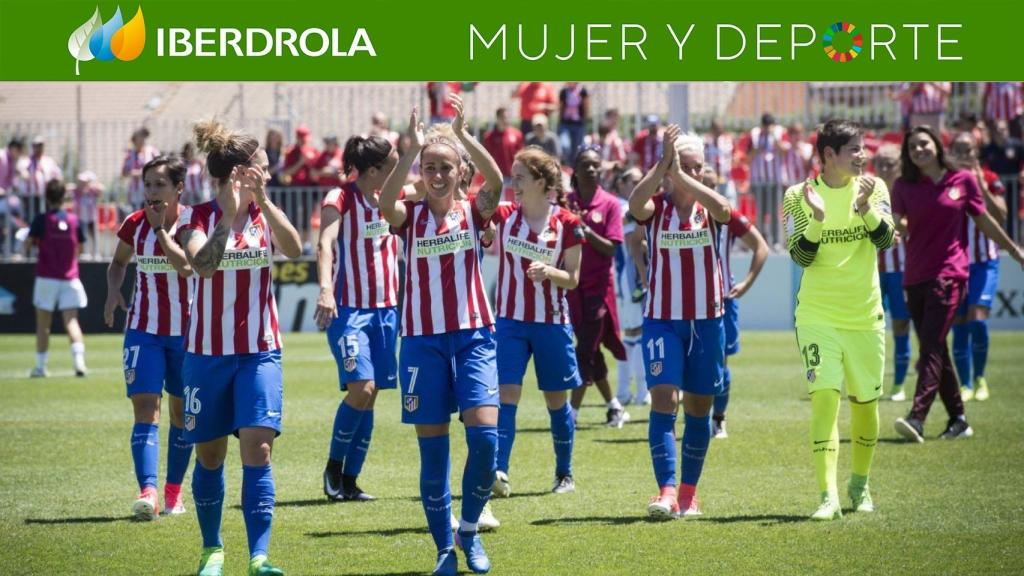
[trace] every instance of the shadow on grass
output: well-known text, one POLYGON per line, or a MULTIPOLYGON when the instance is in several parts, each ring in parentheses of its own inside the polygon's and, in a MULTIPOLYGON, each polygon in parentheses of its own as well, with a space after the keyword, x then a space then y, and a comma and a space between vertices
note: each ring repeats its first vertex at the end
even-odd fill
POLYGON ((60 518, 47 519, 41 518, 28 518, 23 522, 28 525, 34 524, 45 525, 68 524, 96 524, 122 522, 130 522, 134 521, 134 516, 102 517, 96 517, 60 518))
POLYGON ((757 523, 763 526, 767 526, 771 525, 803 522, 811 520, 808 516, 787 515, 775 514, 765 514, 763 515, 745 515, 703 518, 697 521, 703 522, 720 523, 726 524, 748 522, 757 523))
MULTIPOLYGON (((902 438, 879 438, 877 441, 878 443, 889 444, 916 444, 902 438)), ((840 439, 840 444, 850 444, 851 440, 847 438, 842 438, 844 439, 840 439)))
POLYGON ((339 573, 335 576, 351 576, 355 575, 366 576, 421 576, 427 572, 423 571, 390 572, 369 572, 362 570, 358 571, 339 573))
POLYGON ((386 529, 353 530, 310 532, 303 534, 308 537, 320 539, 322 538, 345 537, 366 535, 367 536, 380 536, 387 537, 396 536, 404 534, 423 534, 428 533, 427 527, 425 526, 396 528, 386 529))
POLYGON ((613 525, 625 525, 655 521, 645 517, 615 516, 588 516, 584 517, 574 517, 558 518, 535 520, 529 524, 536 526, 544 526, 565 524, 582 523, 613 525))
POLYGON ((525 498, 545 496, 552 494, 548 491, 518 492, 514 491, 507 497, 511 499, 520 498, 525 498))
MULTIPOLYGON (((374 501, 388 501, 395 500, 400 501, 419 502, 421 498, 417 497, 408 496, 406 497, 398 497, 378 498, 373 501, 362 502, 348 501, 332 501, 325 498, 309 499, 301 500, 279 501, 275 502, 275 507, 292 507, 296 508, 338 505, 344 507, 350 506, 355 507, 372 506, 374 501)), ((451 500, 456 501, 461 500, 461 496, 455 494, 451 500)), ((242 510, 241 504, 236 504, 231 507, 237 510, 242 510)))
POLYGON ((648 443, 648 438, 622 438, 602 439, 597 439, 591 440, 596 443, 617 444, 648 443))

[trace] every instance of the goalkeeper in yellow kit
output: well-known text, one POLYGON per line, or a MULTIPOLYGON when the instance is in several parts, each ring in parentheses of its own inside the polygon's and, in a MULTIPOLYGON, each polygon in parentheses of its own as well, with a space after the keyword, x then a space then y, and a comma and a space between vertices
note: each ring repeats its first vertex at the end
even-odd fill
POLYGON ((838 439, 838 411, 844 382, 851 409, 852 474, 847 488, 856 512, 872 512, 874 508, 867 483, 878 435, 878 402, 882 388, 885 354, 884 318, 875 251, 891 247, 894 233, 888 192, 882 180, 861 174, 867 162, 861 125, 847 120, 831 120, 818 130, 816 148, 823 167, 822 175, 787 189, 784 198, 790 256, 804 269, 797 298, 795 320, 798 344, 804 361, 806 378, 812 404, 811 441, 817 480, 822 494, 820 507, 811 517, 822 521, 841 517, 837 483, 838 439))

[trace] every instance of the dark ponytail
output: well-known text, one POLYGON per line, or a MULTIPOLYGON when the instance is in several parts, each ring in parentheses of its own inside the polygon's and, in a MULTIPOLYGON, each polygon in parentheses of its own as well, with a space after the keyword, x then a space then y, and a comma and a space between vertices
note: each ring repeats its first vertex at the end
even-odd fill
POLYGON ((193 127, 193 131, 198 149, 207 155, 207 168, 211 176, 220 181, 226 180, 237 165, 248 165, 259 149, 259 144, 257 139, 247 134, 236 133, 229 130, 221 123, 213 120, 198 123, 193 127))
POLYGON ((349 175, 353 168, 360 174, 365 173, 368 169, 379 165, 387 159, 393 148, 389 141, 379 136, 372 135, 367 137, 359 136, 353 136, 347 140, 343 153, 343 168, 345 175, 349 175))

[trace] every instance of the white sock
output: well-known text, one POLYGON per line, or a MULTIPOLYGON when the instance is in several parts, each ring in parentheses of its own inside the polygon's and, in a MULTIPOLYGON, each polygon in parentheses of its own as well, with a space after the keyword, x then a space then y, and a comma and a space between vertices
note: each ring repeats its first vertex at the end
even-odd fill
POLYGON ((607 407, 613 409, 618 410, 622 409, 622 405, 617 397, 612 396, 614 397, 607 403, 607 407))
POLYGON ((36 355, 37 363, 36 367, 40 370, 45 370, 48 360, 48 352, 37 352, 36 355))
POLYGON ((646 396, 648 392, 647 387, 645 367, 642 350, 639 346, 636 346, 628 358, 633 371, 633 377, 636 382, 637 392, 637 396, 642 401, 646 396))
POLYGON ((81 368, 85 366, 85 345, 81 342, 75 342, 70 345, 74 367, 77 369, 81 368))
POLYGON ((630 368, 629 361, 632 345, 629 341, 624 341, 626 350, 627 357, 627 361, 621 361, 617 363, 618 376, 617 383, 617 391, 616 396, 620 399, 624 400, 630 398, 630 368))
POLYGON ((459 524, 459 531, 461 532, 468 533, 478 532, 478 523, 470 523, 463 519, 460 519, 459 524))

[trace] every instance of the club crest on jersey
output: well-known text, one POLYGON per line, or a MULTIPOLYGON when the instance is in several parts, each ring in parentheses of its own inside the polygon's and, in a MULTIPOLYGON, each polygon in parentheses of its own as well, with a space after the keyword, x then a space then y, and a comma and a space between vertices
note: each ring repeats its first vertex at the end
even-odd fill
POLYGON ((185 430, 192 432, 195 428, 195 415, 186 414, 184 417, 184 426, 185 430))
POLYGON ((253 244, 257 244, 262 236, 262 227, 256 224, 251 224, 246 230, 244 236, 247 243, 253 244))
POLYGON ((691 220, 694 225, 699 225, 702 223, 704 218, 702 213, 701 212, 697 212, 692 216, 691 220))
POLYGON ((603 218, 602 214, 599 212, 591 212, 589 216, 592 221, 596 224, 598 224, 602 222, 603 218))
POLYGON ((354 357, 348 357, 344 359, 343 365, 346 372, 351 372, 355 371, 357 359, 354 357))
POLYGON ((806 374, 806 378, 809 383, 814 383, 816 379, 816 373, 814 369, 813 368, 808 370, 806 374))
POLYGON ((948 189, 947 193, 950 199, 954 200, 958 200, 962 194, 960 188, 955 186, 948 189))
POLYGON ((649 367, 651 375, 655 377, 661 375, 663 369, 663 365, 662 361, 655 361, 651 362, 649 367))
POLYGON ((132 385, 136 379, 136 369, 125 369, 125 380, 127 385, 132 385))
POLYGON ((403 403, 404 409, 408 412, 414 412, 418 409, 419 405, 419 399, 418 395, 405 395, 403 399, 403 403))

